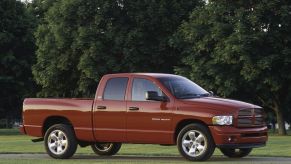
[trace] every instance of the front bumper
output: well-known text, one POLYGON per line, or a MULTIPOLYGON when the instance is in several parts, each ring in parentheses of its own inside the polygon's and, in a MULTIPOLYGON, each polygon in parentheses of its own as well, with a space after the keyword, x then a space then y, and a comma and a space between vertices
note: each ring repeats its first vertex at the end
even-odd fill
POLYGON ((262 127, 248 128, 238 128, 230 126, 209 126, 209 128, 212 134, 215 143, 218 148, 252 148, 265 146, 266 142, 268 138, 267 134, 267 130, 268 130, 266 126, 262 127))
POLYGON ((265 141, 264 143, 260 143, 244 144, 229 144, 215 145, 219 148, 226 148, 230 149, 243 148, 253 148, 262 147, 266 145, 265 141))

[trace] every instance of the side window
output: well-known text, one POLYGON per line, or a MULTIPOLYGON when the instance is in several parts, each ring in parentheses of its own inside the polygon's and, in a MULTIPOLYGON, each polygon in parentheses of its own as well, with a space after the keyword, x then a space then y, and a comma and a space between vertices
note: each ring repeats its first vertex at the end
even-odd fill
POLYGON ((132 88, 132 100, 135 101, 146 101, 146 100, 145 96, 147 91, 157 91, 159 96, 163 96, 163 93, 152 81, 140 78, 134 78, 132 88))
POLYGON ((121 77, 119 78, 113 78, 108 80, 105 87, 103 95, 103 99, 108 100, 124 100, 125 98, 125 94, 127 86, 128 78, 125 78, 121 77))

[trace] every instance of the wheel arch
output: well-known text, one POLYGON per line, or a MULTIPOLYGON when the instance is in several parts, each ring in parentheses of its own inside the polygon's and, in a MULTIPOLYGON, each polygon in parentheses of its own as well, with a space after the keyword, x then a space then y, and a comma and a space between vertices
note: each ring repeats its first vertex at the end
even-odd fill
POLYGON ((179 121, 176 126, 175 128, 175 132, 173 138, 175 145, 177 141, 177 138, 181 130, 186 126, 193 123, 200 124, 206 127, 208 130, 211 136, 212 137, 213 137, 209 129, 207 124, 204 122, 200 120, 194 119, 186 119, 179 121))
MULTIPOLYGON (((56 124, 64 124, 69 125, 73 127, 73 125, 69 119, 63 116, 51 116, 47 117, 43 123, 42 134, 44 136, 47 130, 52 126, 56 124)), ((73 131, 75 130, 72 127, 73 131)))

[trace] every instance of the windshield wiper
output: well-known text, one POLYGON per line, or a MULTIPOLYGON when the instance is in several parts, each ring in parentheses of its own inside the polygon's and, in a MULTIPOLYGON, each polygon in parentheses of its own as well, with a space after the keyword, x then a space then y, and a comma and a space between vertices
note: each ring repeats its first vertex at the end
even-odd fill
POLYGON ((212 95, 210 93, 206 93, 204 94, 200 94, 201 97, 207 97, 212 95))
POLYGON ((198 98, 201 97, 200 94, 196 94, 191 93, 187 94, 182 94, 184 95, 177 97, 180 99, 194 98, 198 98))
POLYGON ((195 98, 206 97, 210 96, 212 94, 208 93, 203 94, 199 94, 187 93, 189 94, 185 94, 181 96, 179 96, 179 100, 180 99, 195 98))

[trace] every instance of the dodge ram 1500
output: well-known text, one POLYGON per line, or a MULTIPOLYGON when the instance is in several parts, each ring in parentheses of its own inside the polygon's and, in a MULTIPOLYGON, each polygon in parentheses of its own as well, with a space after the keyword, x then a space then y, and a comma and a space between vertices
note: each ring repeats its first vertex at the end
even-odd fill
POLYGON ((23 107, 23 124, 20 128, 21 133, 40 138, 33 141, 39 141, 44 140, 44 145, 47 152, 51 157, 60 159, 69 158, 75 153, 78 144, 82 147, 91 146, 94 152, 99 155, 115 155, 119 150, 122 143, 160 144, 163 145, 177 145, 180 154, 190 161, 199 161, 206 160, 212 156, 215 148, 219 148, 223 154, 229 157, 243 157, 248 155, 253 148, 264 146, 267 140, 267 129, 264 118, 264 112, 261 107, 251 104, 239 101, 216 97, 185 77, 169 74, 147 73, 121 73, 105 75, 99 83, 94 99, 80 99, 74 98, 70 99, 64 98, 60 99, 46 98, 28 98, 24 100, 23 107))

